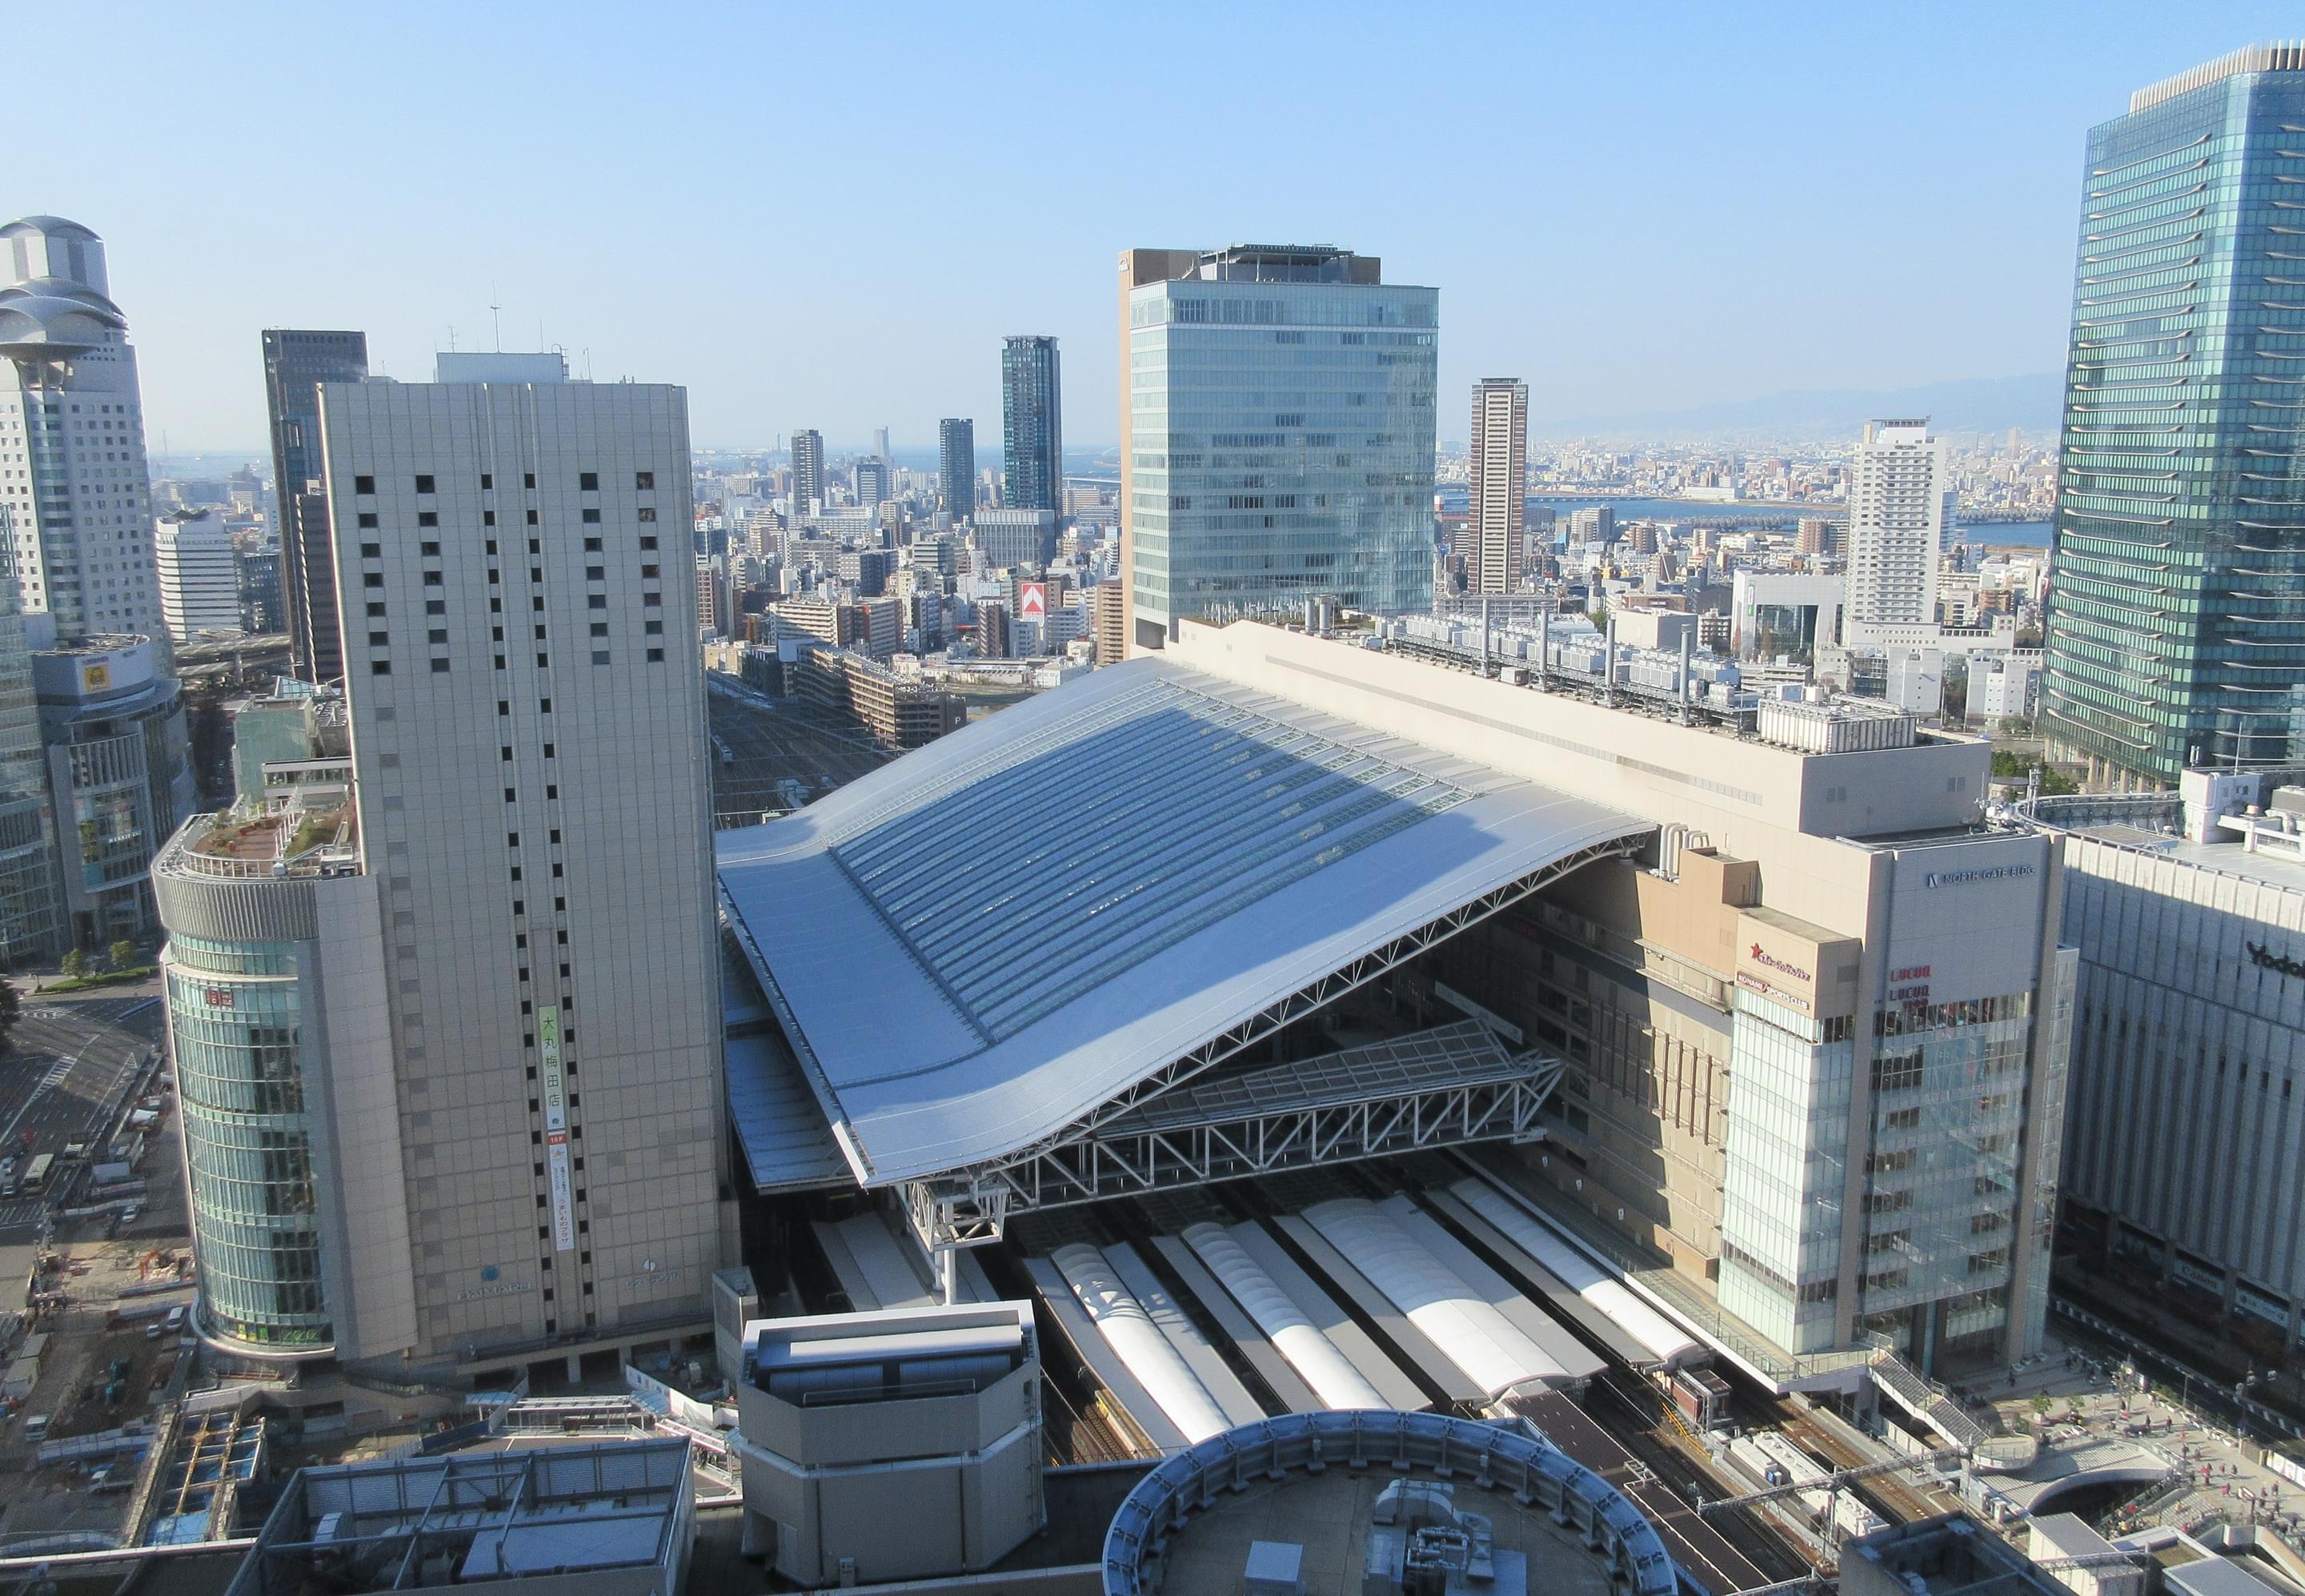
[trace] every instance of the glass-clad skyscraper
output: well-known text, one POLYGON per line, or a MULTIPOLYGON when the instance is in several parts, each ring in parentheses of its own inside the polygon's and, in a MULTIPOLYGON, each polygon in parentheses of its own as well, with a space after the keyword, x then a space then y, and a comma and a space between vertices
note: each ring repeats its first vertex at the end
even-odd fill
POLYGON ((1132 648, 1160 648, 1184 618, 1222 619, 1287 607, 1320 594, 1379 613, 1425 610, 1431 600, 1438 290, 1382 283, 1379 259, 1326 246, 1235 246, 1212 252, 1137 249, 1121 256, 1122 514, 1132 648))
POLYGON ((1005 508, 1045 510, 1063 514, 1060 368, 1057 340, 1050 335, 1017 335, 1006 338, 1002 358, 1005 508))
POLYGON ((2305 47, 2254 46, 2136 93, 2128 112, 2089 133, 2063 430, 2061 488, 2042 693, 2051 756, 2086 761, 2094 784, 2127 788, 2170 786, 2188 763, 2285 763, 2305 758, 2305 47))
POLYGON ((317 385, 322 382, 360 381, 368 374, 364 332, 267 329, 261 335, 273 459, 283 599, 294 671, 303 680, 330 683, 343 675, 343 650, 325 495, 316 490, 321 470, 317 385))

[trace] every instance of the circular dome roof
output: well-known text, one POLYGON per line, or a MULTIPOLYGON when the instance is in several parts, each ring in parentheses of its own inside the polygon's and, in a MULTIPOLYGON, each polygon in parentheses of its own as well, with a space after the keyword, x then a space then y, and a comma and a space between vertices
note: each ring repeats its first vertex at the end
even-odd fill
POLYGON ((0 291, 0 350, 35 355, 69 353, 97 347, 127 328, 124 316, 106 297, 80 284, 56 277, 44 277, 0 291))

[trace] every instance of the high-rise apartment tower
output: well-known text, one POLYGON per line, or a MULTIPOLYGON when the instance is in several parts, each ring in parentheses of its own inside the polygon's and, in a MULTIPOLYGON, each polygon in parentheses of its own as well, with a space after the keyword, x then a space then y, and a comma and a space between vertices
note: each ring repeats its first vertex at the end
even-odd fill
POLYGON ((2040 709, 2049 755, 2086 763, 2093 786, 2173 787, 2185 766, 2295 763, 2305 755, 2305 481, 2292 470, 2305 442, 2295 385, 2305 334, 2295 192, 2305 189, 2305 44, 2250 47, 2132 94, 2128 111, 2088 133, 2061 448, 2060 487, 2040 709))
POLYGON ((306 682, 333 682, 343 675, 343 654, 325 497, 320 492, 319 418, 316 386, 320 382, 359 382, 368 374, 364 332, 268 329, 261 335, 273 457, 282 599, 294 674, 306 682))
POLYGON ((1062 515, 1061 370, 1056 337, 1018 335, 1006 338, 1002 357, 1003 432, 1005 487, 1004 506, 1012 509, 1041 509, 1062 515))
POLYGON ((1947 522, 1950 494, 1946 446, 1930 435, 1927 419, 1869 421, 1850 465, 1849 522, 1842 539, 1847 563, 1844 625, 1851 641, 1861 626, 1934 624, 1937 618, 1938 575, 1947 522))
POLYGON ((1129 590, 1131 649, 1160 648, 1184 618, 1215 618, 1292 607, 1310 597, 1332 594, 1350 607, 1378 612, 1423 611, 1431 602, 1438 290, 1383 283, 1379 259, 1327 246, 1237 245, 1212 251, 1138 248, 1119 256, 1122 567, 1129 590))
POLYGON ((1525 560, 1527 383, 1514 378, 1485 378, 1476 386, 1473 396, 1469 483, 1471 547, 1467 570, 1472 592, 1510 593, 1520 587, 1525 560))
POLYGON ((790 503, 792 521, 812 514, 819 503, 827 497, 823 439, 817 429, 795 429, 790 439, 793 482, 790 503))
POLYGON ((67 639, 96 633, 155 634, 162 626, 152 553, 151 513, 136 362, 124 317, 109 298, 104 244, 89 228, 53 216, 34 216, 0 226, 0 467, 15 523, 14 564, 23 609, 51 614, 57 636, 67 639))
POLYGON ((939 490, 940 505, 956 523, 966 521, 975 513, 975 450, 973 419, 948 418, 940 420, 939 490))

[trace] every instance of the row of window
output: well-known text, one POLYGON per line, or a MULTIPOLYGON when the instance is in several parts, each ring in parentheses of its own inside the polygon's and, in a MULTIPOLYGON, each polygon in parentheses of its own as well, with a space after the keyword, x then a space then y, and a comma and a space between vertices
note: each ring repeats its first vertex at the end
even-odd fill
MULTIPOLYGON (((436 474, 420 473, 413 477, 414 491, 420 495, 433 495, 437 489, 436 474)), ((376 491, 376 477, 371 474, 355 474, 354 493, 372 496, 376 491)), ((585 471, 579 473, 578 487, 583 493, 600 491, 599 472, 585 471)), ((653 471, 636 471, 634 474, 634 490, 652 491, 655 486, 653 471)), ((482 491, 494 491, 493 473, 480 473, 479 483, 482 491)), ((537 488, 536 473, 523 472, 523 488, 532 490, 537 488)))

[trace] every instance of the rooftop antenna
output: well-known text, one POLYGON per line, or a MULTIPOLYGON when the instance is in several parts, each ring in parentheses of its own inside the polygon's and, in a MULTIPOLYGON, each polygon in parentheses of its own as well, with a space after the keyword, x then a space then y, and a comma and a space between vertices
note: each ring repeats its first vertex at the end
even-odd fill
POLYGON ((455 330, 452 324, 447 329, 449 344, 451 352, 455 352, 457 348, 455 330))
POLYGON ((499 297, 496 289, 496 285, 492 283, 490 308, 494 330, 497 352, 502 352, 499 297))

